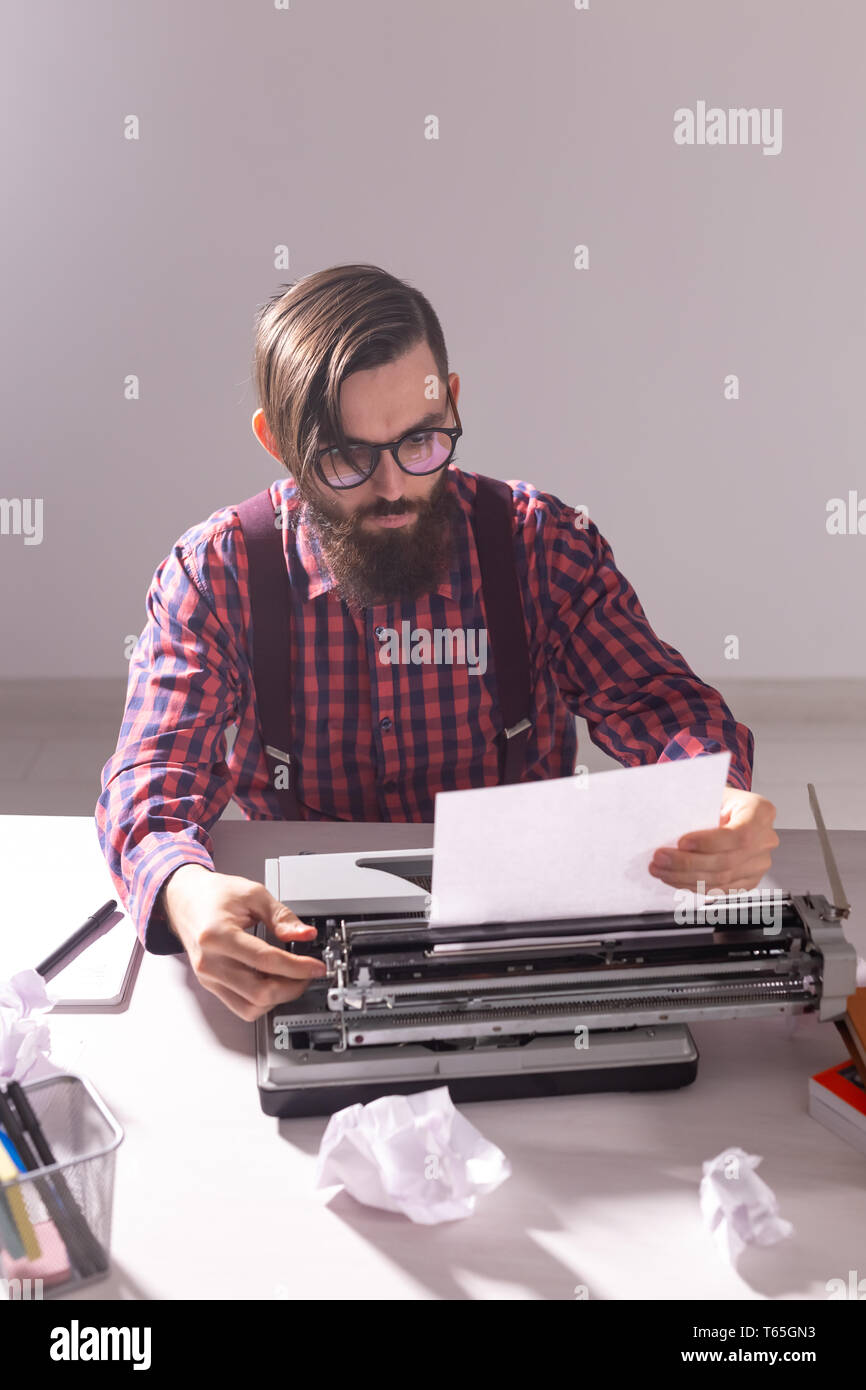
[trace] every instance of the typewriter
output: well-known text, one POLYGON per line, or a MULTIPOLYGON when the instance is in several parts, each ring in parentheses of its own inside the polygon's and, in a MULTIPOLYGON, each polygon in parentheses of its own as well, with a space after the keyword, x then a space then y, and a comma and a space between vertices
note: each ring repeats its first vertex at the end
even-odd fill
POLYGON ((316 943, 296 943, 300 954, 320 957, 328 970, 294 1002, 278 1006, 256 1022, 257 1073, 261 1105, 266 1114, 283 1117, 326 1113, 381 1096, 447 1085, 454 1101, 601 1091, 664 1089, 685 1086, 697 1076, 698 1052, 687 1024, 704 1019, 762 1018, 814 1011, 821 1020, 843 1020, 856 984, 856 952, 842 931, 849 911, 816 799, 812 799, 833 896, 763 892, 718 895, 684 922, 676 912, 447 927, 430 925, 432 850, 292 855, 266 860, 267 890, 319 930, 316 943))

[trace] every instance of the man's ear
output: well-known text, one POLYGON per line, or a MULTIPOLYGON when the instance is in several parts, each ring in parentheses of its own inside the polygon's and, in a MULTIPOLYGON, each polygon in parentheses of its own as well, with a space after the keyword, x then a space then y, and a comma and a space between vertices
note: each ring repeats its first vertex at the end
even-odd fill
POLYGON ((255 411, 251 421, 251 425, 253 432, 263 447, 279 461, 283 462, 281 458, 272 435, 267 424, 263 410, 260 408, 255 411))

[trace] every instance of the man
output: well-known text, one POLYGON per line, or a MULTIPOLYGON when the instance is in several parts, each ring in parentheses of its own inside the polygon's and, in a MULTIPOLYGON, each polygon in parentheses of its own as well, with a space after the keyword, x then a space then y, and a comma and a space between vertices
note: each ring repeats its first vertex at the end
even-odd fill
MULTIPOLYGON (((480 656, 484 631, 479 562, 471 523, 477 475, 456 468, 459 378, 449 371, 441 325, 424 295, 377 267, 351 264, 308 275, 263 307, 257 326, 255 370, 260 406, 252 420, 255 436, 291 475, 271 487, 290 583, 292 776, 302 819, 431 821, 436 791, 497 783, 499 776, 495 673, 480 662, 388 662, 384 641, 408 620, 411 632, 476 634, 464 649, 480 656)), ((280 816, 259 736, 250 658, 248 560, 236 510, 227 506, 184 534, 157 570, 148 596, 148 620, 131 661, 127 706, 116 752, 104 768, 96 825, 114 880, 147 949, 159 953, 185 950, 202 984, 248 1021, 302 993, 310 977, 325 973, 319 961, 257 939, 249 930, 261 919, 283 942, 309 942, 316 934, 257 883, 214 871, 209 830, 233 796, 250 819, 280 816), (238 736, 226 762, 226 729, 236 723, 238 736)), ((673 849, 658 850, 649 872, 674 887, 753 888, 770 865, 775 807, 750 791, 753 738, 675 650, 657 638, 595 524, 552 495, 520 481, 512 484, 515 562, 523 600, 534 686, 525 771, 527 780, 573 774, 576 754, 575 713, 586 718, 594 741, 625 765, 731 750, 732 760, 718 828, 697 827, 673 849)))

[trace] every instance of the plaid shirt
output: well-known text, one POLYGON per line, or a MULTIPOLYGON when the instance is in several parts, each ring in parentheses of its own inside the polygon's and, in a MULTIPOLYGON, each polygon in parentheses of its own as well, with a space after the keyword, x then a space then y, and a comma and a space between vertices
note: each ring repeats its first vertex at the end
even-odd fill
MULTIPOLYGON (((341 601, 291 477, 270 485, 275 510, 282 508, 282 536, 291 582, 292 764, 301 817, 308 820, 432 822, 436 792, 498 783, 497 735, 502 728, 492 664, 443 661, 385 660, 384 631, 447 630, 479 633, 485 626, 479 563, 471 523, 476 477, 450 464, 447 479, 459 503, 453 569, 436 590, 411 603, 382 604, 355 614, 341 601)), ((156 572, 147 597, 147 622, 131 658, 126 706, 116 751, 104 767, 95 822, 115 885, 146 948, 159 954, 183 950, 167 926, 157 893, 170 872, 186 862, 213 868, 209 831, 233 796, 248 820, 281 817, 257 730, 250 657, 247 554, 236 511, 228 505, 185 532, 156 572), (227 760, 226 730, 236 723, 238 731, 227 760)), ((595 744, 627 766, 731 750, 730 784, 750 789, 753 734, 735 720, 717 691, 701 682, 678 652, 656 636, 603 536, 585 515, 524 481, 514 481, 515 551, 526 620, 534 685, 533 726, 526 745, 526 780, 572 775, 578 750, 574 715, 585 718, 595 744)))

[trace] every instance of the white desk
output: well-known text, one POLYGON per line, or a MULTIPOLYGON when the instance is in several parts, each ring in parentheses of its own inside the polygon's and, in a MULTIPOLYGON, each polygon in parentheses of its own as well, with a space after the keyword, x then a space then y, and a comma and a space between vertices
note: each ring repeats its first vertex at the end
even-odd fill
MULTIPOLYGON (((423 1229, 402 1216, 362 1207, 345 1194, 312 1190, 314 1164, 326 1117, 275 1122, 259 1108, 252 1049, 253 1030, 199 985, 183 957, 145 957, 126 1013, 58 1016, 52 1020, 53 1060, 89 1077, 127 1132, 117 1164, 111 1278, 80 1293, 79 1298, 572 1299, 579 1283, 596 1299, 824 1299, 826 1280, 866 1270, 866 1158, 806 1115, 809 1074, 844 1059, 845 1049, 833 1025, 802 1017, 791 1030, 784 1020, 690 1025, 701 1055, 696 1083, 677 1092, 597 1095, 468 1104, 460 1109, 510 1157, 514 1175, 467 1220, 423 1229), (720 1261, 700 1220, 697 1195, 702 1161, 735 1144, 765 1157, 760 1172, 775 1191, 796 1234, 775 1248, 746 1251, 737 1274, 720 1261)), ((294 825, 231 821, 218 824, 214 836, 218 868, 261 878, 264 857, 293 848, 356 849, 430 846, 431 825, 294 825)), ((813 832, 785 831, 767 885, 825 892, 825 876, 813 832)), ((866 832, 833 832, 833 842, 845 888, 860 920, 846 930, 866 956, 866 832)), ((46 835, 47 822, 38 817, 1 817, 0 834, 31 844, 46 835)), ((34 911, 63 911, 62 899, 43 882, 34 886, 34 911)))

